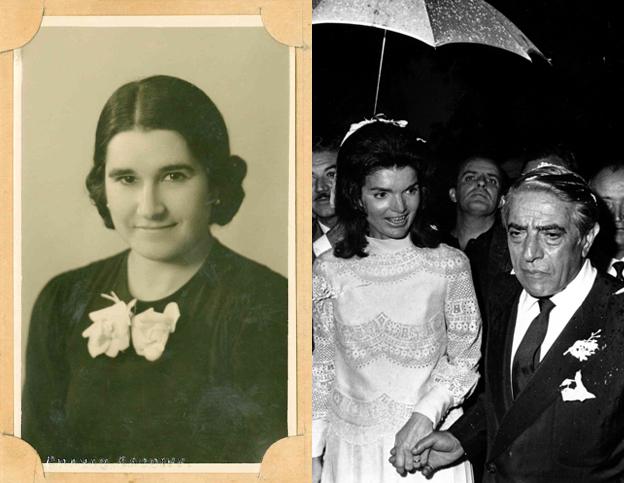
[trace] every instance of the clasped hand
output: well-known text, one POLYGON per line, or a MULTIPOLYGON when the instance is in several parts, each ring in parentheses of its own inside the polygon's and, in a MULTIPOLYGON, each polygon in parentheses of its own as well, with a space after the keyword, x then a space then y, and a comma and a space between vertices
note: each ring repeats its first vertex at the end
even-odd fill
POLYGON ((444 431, 432 431, 432 422, 420 413, 413 413, 412 417, 396 435, 394 447, 391 451, 390 463, 394 465, 398 473, 404 476, 409 472, 420 471, 428 478, 432 476, 436 470, 454 463, 464 455, 464 451, 460 443, 451 433, 444 431))
POLYGON ((433 431, 433 423, 429 418, 418 412, 414 412, 410 418, 396 435, 395 440, 395 444, 391 451, 390 463, 395 467, 397 472, 403 476, 417 469, 414 465, 414 457, 412 451, 418 442, 433 431))

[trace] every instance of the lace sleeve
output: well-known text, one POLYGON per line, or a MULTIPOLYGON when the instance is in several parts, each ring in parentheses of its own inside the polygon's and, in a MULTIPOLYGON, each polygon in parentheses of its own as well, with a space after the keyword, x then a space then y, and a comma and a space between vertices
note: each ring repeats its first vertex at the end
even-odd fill
POLYGON ((312 412, 313 416, 312 439, 312 457, 321 456, 324 448, 327 410, 329 402, 331 388, 334 378, 334 354, 335 348, 334 337, 333 292, 324 272, 322 262, 318 261, 314 264, 313 279, 313 307, 312 311, 314 347, 312 370, 312 412))
POLYGON ((477 366, 481 355, 480 351, 481 341, 481 320, 470 271, 468 259, 461 253, 449 260, 448 281, 445 304, 445 314, 447 329, 447 350, 438 363, 432 375, 433 384, 445 386, 450 393, 453 399, 451 406, 459 406, 476 385, 478 378, 477 366))

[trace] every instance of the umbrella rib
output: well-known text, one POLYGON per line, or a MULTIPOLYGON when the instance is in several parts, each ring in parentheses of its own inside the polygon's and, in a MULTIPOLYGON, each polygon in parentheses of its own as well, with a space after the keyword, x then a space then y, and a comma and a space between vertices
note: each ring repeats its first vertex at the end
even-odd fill
POLYGON ((426 0, 422 3, 424 4, 424 8, 426 12, 425 20, 428 26, 429 31, 431 32, 431 36, 433 40, 433 44, 432 46, 434 49, 437 48, 437 40, 431 22, 431 14, 428 6, 428 2, 426 0))
POLYGON ((386 40, 387 31, 388 30, 384 29, 384 33, 382 41, 382 45, 379 64, 378 75, 376 87, 374 106, 373 112, 373 116, 375 116, 377 112, 377 107, 381 76, 384 57, 386 40))
MULTIPOLYGON (((525 42, 526 46, 527 54, 518 54, 526 58, 531 62, 533 61, 528 53, 533 52, 538 54, 542 57, 546 59, 546 57, 537 49, 523 32, 507 17, 486 2, 483 2, 484 6, 494 15, 499 14, 505 19, 513 25, 518 31, 521 37, 525 42)), ((504 28, 511 38, 516 38, 515 32, 510 31, 506 22, 502 21, 498 24, 504 28)))

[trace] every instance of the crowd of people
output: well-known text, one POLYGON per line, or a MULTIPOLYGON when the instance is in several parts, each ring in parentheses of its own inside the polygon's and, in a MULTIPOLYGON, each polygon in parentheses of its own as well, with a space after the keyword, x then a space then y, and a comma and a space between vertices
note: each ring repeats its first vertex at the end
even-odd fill
POLYGON ((624 332, 620 324, 624 309, 624 165, 616 162, 601 166, 586 182, 572 153, 560 147, 528 150, 515 177, 495 155, 476 151, 456 159, 446 194, 440 192, 439 154, 402 122, 379 117, 353 125, 345 137, 318 139, 313 148, 313 482, 388 482, 408 479, 440 481, 604 482, 624 480, 624 332), (448 196, 455 216, 441 220, 440 196, 448 196))

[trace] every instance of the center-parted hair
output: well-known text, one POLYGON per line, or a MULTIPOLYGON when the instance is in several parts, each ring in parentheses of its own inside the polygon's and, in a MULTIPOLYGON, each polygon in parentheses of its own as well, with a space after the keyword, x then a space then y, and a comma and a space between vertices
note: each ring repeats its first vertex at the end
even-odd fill
POLYGON ((105 104, 98 121, 96 132, 93 166, 86 179, 86 184, 90 197, 108 228, 114 228, 107 204, 105 188, 105 167, 108 144, 117 133, 134 130, 171 130, 180 134, 185 140, 193 156, 206 171, 210 189, 220 201, 212 206, 211 222, 221 225, 227 224, 237 212, 244 197, 242 182, 246 174, 246 162, 239 157, 230 154, 228 133, 223 117, 214 103, 202 90, 187 81, 171 76, 158 75, 125 84, 116 90, 105 104))
POLYGON ((563 202, 573 203, 572 221, 577 228, 581 237, 587 234, 598 220, 599 214, 597 199, 585 179, 576 173, 561 166, 547 165, 532 170, 524 174, 513 183, 504 198, 505 199, 502 209, 502 215, 503 223, 507 226, 511 202, 517 193, 534 191, 551 193, 563 202))
POLYGON ((423 141, 418 139, 415 133, 408 129, 386 122, 373 122, 360 128, 348 137, 338 151, 335 200, 337 216, 345 231, 345 237, 335 245, 334 255, 345 259, 355 256, 366 257, 366 252, 368 228, 367 215, 362 202, 362 190, 367 176, 384 169, 411 167, 415 170, 420 191, 420 200, 414 223, 409 230, 411 239, 416 247, 435 247, 439 244, 437 233, 427 220, 427 201, 429 197, 429 183, 432 169, 429 151, 423 141))

